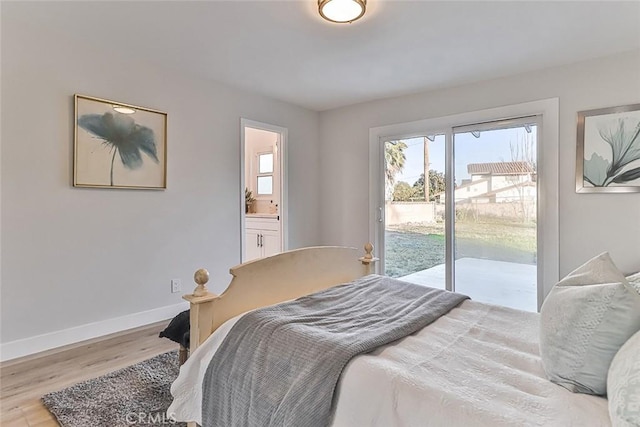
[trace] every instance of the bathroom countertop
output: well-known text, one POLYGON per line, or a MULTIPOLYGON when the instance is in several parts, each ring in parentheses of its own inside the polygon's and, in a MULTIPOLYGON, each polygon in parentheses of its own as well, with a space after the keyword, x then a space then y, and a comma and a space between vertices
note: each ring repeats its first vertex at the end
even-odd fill
POLYGON ((279 220, 279 214, 273 213, 275 214, 265 213, 250 213, 246 214, 247 219, 248 218, 255 218, 270 219, 274 219, 279 220))

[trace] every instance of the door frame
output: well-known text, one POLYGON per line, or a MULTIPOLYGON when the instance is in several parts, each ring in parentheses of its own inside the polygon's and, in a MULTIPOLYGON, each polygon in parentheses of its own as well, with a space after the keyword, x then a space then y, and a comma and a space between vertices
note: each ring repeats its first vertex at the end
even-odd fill
POLYGON ((261 122, 241 117, 240 120, 240 214, 240 233, 241 237, 240 252, 240 260, 244 263, 245 241, 245 214, 244 191, 246 187, 245 174, 245 128, 252 128, 267 131, 279 134, 279 140, 277 144, 277 159, 279 179, 280 202, 278 211, 280 218, 280 235, 281 251, 288 251, 288 157, 287 153, 288 143, 288 128, 261 122))
MULTIPOLYGON (((488 122, 494 122, 528 116, 541 116, 541 126, 538 132, 540 143, 537 147, 539 180, 538 185, 538 197, 537 266, 538 276, 537 297, 539 310, 545 297, 559 279, 559 210, 558 205, 559 179, 559 98, 552 98, 542 100, 428 119, 373 128, 369 132, 369 237, 376 247, 380 257, 384 258, 384 232, 379 225, 384 222, 384 141, 404 139, 432 134, 444 133, 446 137, 447 174, 452 174, 453 148, 452 136, 454 128, 488 122)), ((453 187, 449 184, 446 190, 449 201, 453 196, 453 187)), ((376 266, 376 272, 381 273, 384 263, 384 259, 376 266)), ((450 230, 453 225, 448 221, 447 234, 452 236, 450 230)), ((452 263, 447 259, 447 269, 453 269, 452 263)), ((452 182, 453 177, 446 176, 447 183, 452 182)), ((446 212, 447 218, 451 218, 452 212, 446 212)), ((448 251, 452 249, 450 245, 448 251)))

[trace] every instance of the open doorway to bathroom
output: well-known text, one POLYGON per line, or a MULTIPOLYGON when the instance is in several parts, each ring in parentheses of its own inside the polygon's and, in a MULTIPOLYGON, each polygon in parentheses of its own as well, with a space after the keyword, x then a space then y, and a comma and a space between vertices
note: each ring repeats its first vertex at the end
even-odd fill
POLYGON ((287 129, 277 126, 241 118, 241 185, 240 189, 241 207, 240 211, 241 221, 241 260, 244 262, 277 254, 286 250, 286 197, 287 191, 286 168, 286 149, 287 129))

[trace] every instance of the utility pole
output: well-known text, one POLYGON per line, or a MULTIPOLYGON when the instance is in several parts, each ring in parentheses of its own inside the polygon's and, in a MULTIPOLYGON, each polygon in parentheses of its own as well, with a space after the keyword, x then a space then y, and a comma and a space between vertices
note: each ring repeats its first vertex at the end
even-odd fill
POLYGON ((429 140, 427 137, 423 137, 424 143, 424 192, 425 202, 429 202, 430 191, 429 166, 429 140))

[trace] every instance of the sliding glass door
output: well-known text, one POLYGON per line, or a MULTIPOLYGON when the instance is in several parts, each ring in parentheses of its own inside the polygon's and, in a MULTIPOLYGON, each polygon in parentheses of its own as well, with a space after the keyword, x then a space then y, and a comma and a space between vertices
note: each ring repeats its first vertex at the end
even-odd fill
POLYGON ((384 142, 385 175, 384 233, 385 243, 384 263, 386 276, 401 277, 405 280, 421 282, 427 281, 434 287, 445 288, 445 207, 443 203, 445 188, 445 138, 443 134, 422 136, 388 141, 384 142), (428 273, 428 280, 423 276, 428 273))
POLYGON ((537 311, 537 144, 538 128, 535 116, 508 121, 453 128, 454 176, 455 188, 453 197, 454 213, 453 241, 455 261, 453 287, 456 291, 466 294, 475 300, 531 311, 537 311))
POLYGON ((384 140, 384 207, 379 218, 384 237, 383 265, 385 274, 422 285, 448 289, 467 294, 475 300, 536 312, 538 295, 537 264, 537 224, 539 117, 534 116, 454 127, 435 132, 424 132, 423 136, 384 140))

